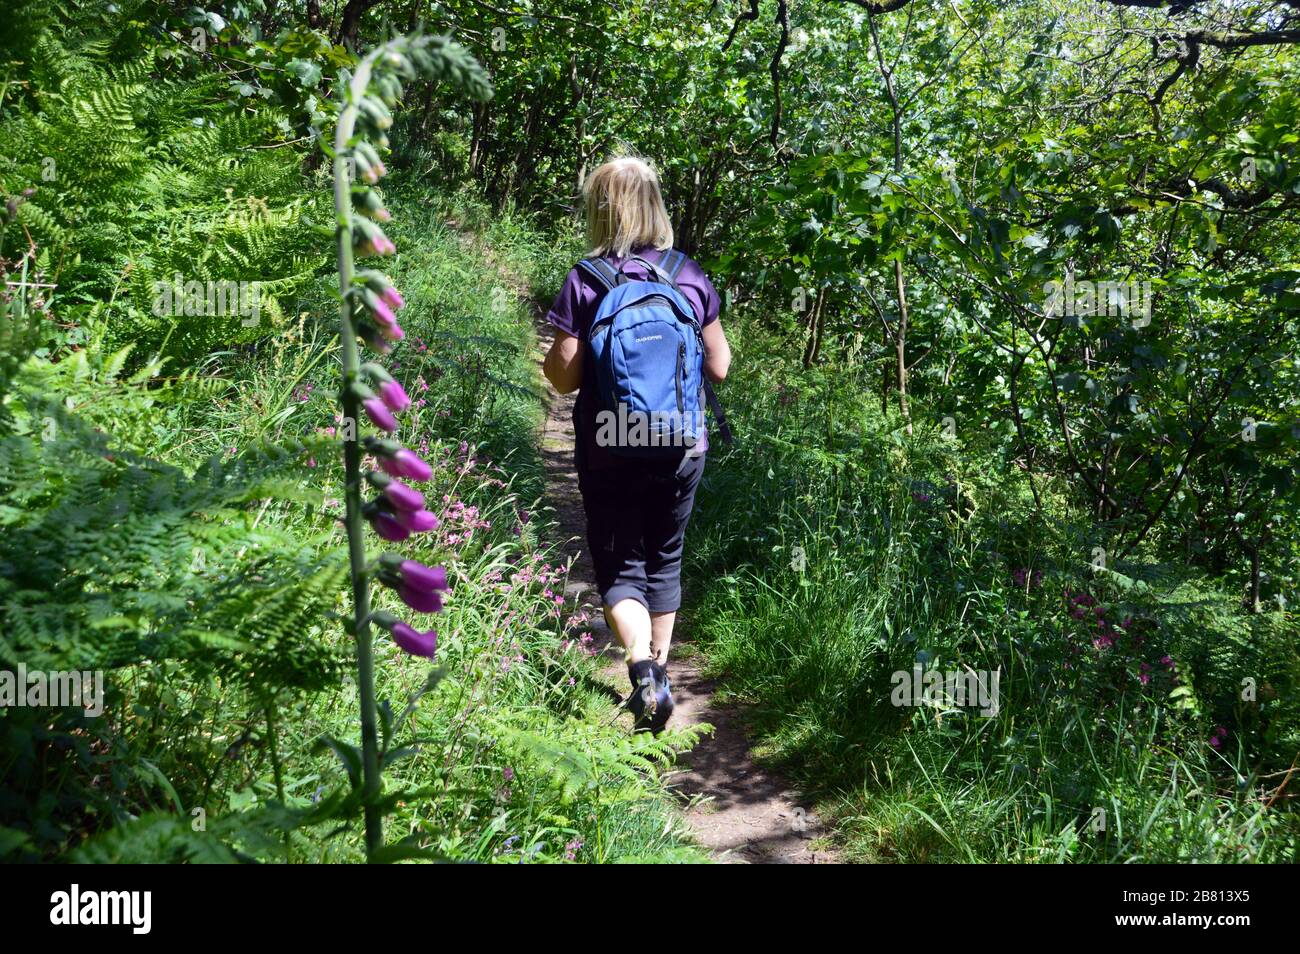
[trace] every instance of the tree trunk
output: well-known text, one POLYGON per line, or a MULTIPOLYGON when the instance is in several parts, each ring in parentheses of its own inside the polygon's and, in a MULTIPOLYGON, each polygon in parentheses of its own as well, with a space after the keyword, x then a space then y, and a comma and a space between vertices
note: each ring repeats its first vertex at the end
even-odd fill
POLYGON ((488 108, 487 104, 476 102, 472 108, 472 128, 469 155, 470 175, 478 178, 482 161, 482 144, 488 108))
POLYGON ((1251 613, 1258 613, 1262 611, 1260 599, 1261 577, 1261 563, 1259 542, 1257 539, 1248 549, 1251 565, 1248 598, 1248 608, 1251 613))
POLYGON ((824 332, 824 307, 826 295, 825 287, 819 289, 811 309, 807 326, 808 334, 803 361, 803 367, 807 369, 812 367, 820 357, 822 339, 824 332))
POLYGON ((586 175, 587 155, 585 148, 586 126, 585 115, 579 110, 584 94, 584 88, 579 79, 577 57, 575 53, 569 60, 569 83, 574 106, 575 174, 575 195, 581 196, 586 175))
POLYGON ((899 319, 897 331, 894 337, 896 353, 897 385, 900 411, 907 422, 906 429, 908 434, 912 433, 907 393, 908 372, 905 355, 905 348, 908 326, 908 311, 904 276, 901 261, 896 258, 895 263, 896 296, 899 312, 899 319))
POLYGON ((381 0, 348 0, 343 10, 338 37, 339 42, 355 53, 358 38, 361 19, 365 13, 381 2, 381 0))
POLYGON ((262 37, 270 36, 273 32, 272 28, 274 21, 275 12, 278 6, 278 0, 267 0, 260 22, 262 34, 262 37))
POLYGON ((429 124, 433 101, 435 84, 429 81, 425 94, 421 108, 421 118, 419 126, 419 138, 423 141, 429 129, 429 124))
MULTIPOLYGON (((907 422, 906 429, 908 434, 912 433, 907 396, 907 368, 905 352, 908 326, 908 311, 906 297, 906 287, 901 259, 895 259, 894 266, 896 299, 899 311, 899 323, 894 338, 896 357, 896 382, 899 394, 900 411, 907 422)), ((903 169, 902 132, 902 110, 893 79, 892 70, 886 63, 876 27, 874 16, 868 11, 868 21, 879 72, 884 82, 886 95, 892 114, 893 172, 901 176, 903 169)))

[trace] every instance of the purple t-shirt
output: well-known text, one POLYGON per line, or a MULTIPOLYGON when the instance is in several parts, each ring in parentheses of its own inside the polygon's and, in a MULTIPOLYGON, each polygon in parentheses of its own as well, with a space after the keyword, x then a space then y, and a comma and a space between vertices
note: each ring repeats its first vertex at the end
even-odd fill
MULTIPOLYGON (((569 273, 545 319, 556 328, 584 342, 583 376, 574 413, 576 440, 575 458, 578 468, 599 469, 616 464, 620 459, 596 443, 596 403, 583 398, 595 394, 595 373, 587 340, 598 303, 605 290, 584 271, 574 266, 569 273)), ((680 290, 692 307, 702 327, 719 319, 721 299, 708 277, 695 261, 687 256, 676 278, 680 290)), ((633 249, 628 259, 613 257, 606 259, 617 269, 627 263, 621 270, 632 280, 652 280, 647 269, 629 258, 640 257, 657 264, 666 252, 652 248, 633 249)), ((698 447, 701 452, 708 450, 707 432, 702 432, 698 447)))

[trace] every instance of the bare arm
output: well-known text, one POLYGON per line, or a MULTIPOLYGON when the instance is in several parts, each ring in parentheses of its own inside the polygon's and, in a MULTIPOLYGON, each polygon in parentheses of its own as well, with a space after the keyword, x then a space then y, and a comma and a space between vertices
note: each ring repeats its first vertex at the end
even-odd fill
POLYGON ((583 350, 579 339, 557 329, 553 342, 545 358, 543 369, 545 376, 560 394, 567 394, 579 389, 582 379, 583 350))
POLYGON ((705 372, 710 380, 716 383, 723 381, 727 375, 731 361, 731 352, 720 320, 710 323, 701 330, 705 348, 705 372))

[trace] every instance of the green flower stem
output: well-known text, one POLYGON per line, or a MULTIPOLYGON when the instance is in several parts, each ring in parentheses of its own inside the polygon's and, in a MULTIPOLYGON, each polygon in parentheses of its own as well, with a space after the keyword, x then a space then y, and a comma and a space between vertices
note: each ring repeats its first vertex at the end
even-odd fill
POLYGON ((358 440, 362 420, 360 400, 351 385, 358 380, 360 362, 352 311, 353 297, 349 294, 354 273, 351 193, 347 156, 357 117, 357 103, 367 88, 375 53, 361 62, 349 83, 349 95, 339 116, 334 145, 334 200, 338 229, 341 358, 343 379, 342 400, 344 438, 346 525, 354 600, 352 626, 356 649, 358 688, 360 706, 366 858, 373 858, 383 844, 382 817, 379 807, 381 784, 379 763, 373 653, 364 536, 365 523, 362 514, 362 485, 361 450, 358 440))

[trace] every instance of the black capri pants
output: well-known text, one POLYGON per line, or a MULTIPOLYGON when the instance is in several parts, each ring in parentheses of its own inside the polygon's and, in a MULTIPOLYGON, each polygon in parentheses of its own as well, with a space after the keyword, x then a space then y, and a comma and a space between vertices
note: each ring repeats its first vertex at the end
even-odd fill
POLYGON ((638 600, 652 613, 677 611, 681 603, 680 575, 685 533, 704 466, 706 454, 665 460, 619 460, 614 466, 592 470, 579 469, 579 486, 587 519, 587 539, 602 602, 609 607, 627 598, 638 600))

